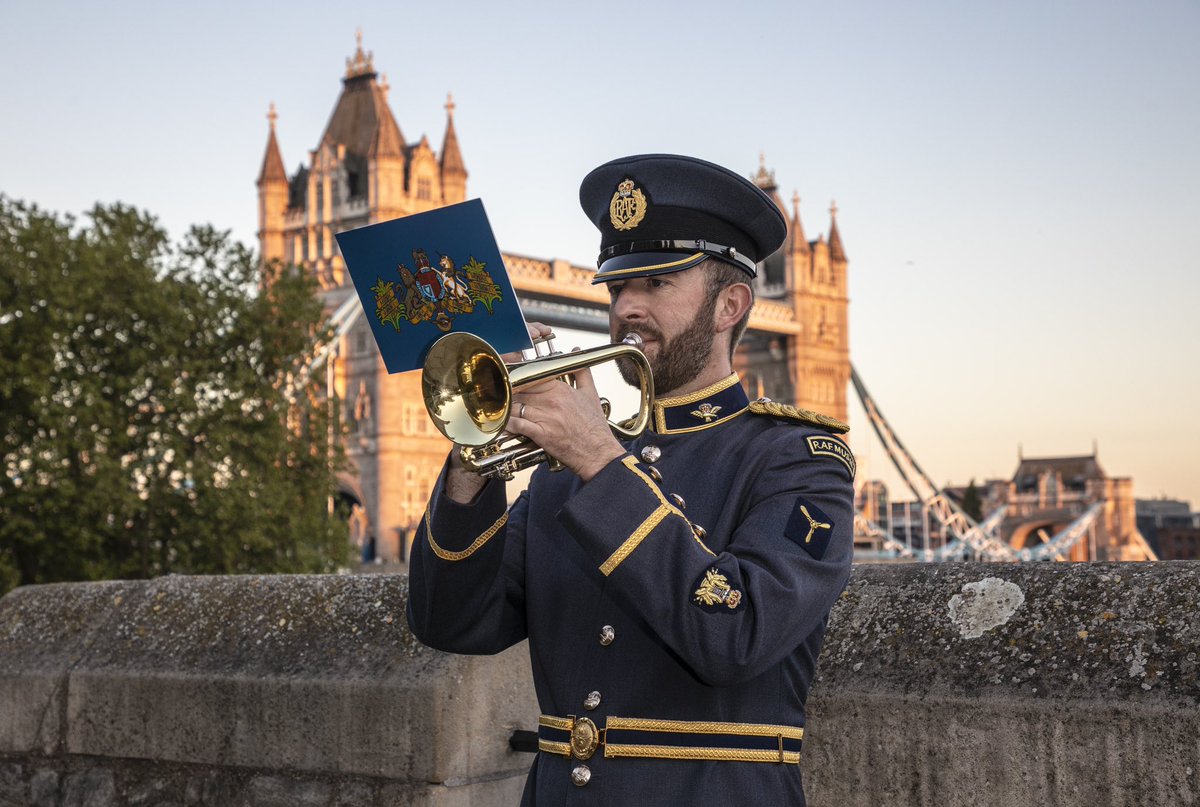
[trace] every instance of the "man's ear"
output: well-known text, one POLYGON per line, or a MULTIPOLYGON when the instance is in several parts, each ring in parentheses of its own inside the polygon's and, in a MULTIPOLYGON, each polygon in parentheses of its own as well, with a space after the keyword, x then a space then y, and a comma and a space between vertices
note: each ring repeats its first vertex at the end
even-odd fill
POLYGON ((744 283, 735 283, 721 289, 716 302, 714 313, 714 325, 716 333, 720 333, 731 330, 745 315, 752 305, 753 299, 751 291, 748 285, 744 283))

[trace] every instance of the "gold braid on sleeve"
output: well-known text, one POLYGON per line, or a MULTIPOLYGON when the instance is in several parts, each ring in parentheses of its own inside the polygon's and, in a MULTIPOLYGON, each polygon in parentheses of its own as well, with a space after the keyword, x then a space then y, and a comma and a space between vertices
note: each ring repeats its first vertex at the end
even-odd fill
POLYGON ((459 561, 468 557, 482 547, 501 529, 508 519, 508 512, 504 513, 498 520, 472 542, 466 549, 459 551, 450 551, 443 548, 435 541, 431 527, 428 508, 425 513, 425 524, 427 537, 431 548, 437 557, 449 561, 459 561))

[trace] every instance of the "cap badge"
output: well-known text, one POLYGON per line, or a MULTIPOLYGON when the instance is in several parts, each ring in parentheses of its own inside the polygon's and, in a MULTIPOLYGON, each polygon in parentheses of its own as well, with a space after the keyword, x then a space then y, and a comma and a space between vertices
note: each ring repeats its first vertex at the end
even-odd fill
POLYGON ((697 409, 692 411, 690 414, 696 417, 701 418, 707 423, 712 421, 723 407, 706 402, 699 405, 697 409))
POLYGON ((645 196, 641 190, 635 187, 631 179, 627 178, 620 183, 610 202, 610 219, 615 228, 622 231, 634 229, 643 219, 646 213, 648 205, 645 196))

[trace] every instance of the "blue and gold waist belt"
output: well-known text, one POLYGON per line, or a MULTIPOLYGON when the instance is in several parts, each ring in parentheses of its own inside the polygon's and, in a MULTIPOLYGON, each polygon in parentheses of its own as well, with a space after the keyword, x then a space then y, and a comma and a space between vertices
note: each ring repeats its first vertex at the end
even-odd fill
POLYGON ((539 751, 587 760, 602 746, 604 758, 650 758, 680 760, 763 762, 799 764, 803 727, 743 723, 649 719, 609 716, 603 728, 598 728, 590 718, 571 716, 565 718, 543 715, 539 719, 539 751))

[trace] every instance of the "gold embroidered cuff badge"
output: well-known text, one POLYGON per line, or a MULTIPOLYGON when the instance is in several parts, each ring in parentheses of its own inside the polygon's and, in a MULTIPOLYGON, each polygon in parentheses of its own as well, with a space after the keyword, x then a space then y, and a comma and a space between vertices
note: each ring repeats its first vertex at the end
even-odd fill
POLYGON ((708 610, 719 610, 719 606, 723 605, 730 610, 736 610, 742 602, 743 596, 741 591, 731 587, 727 577, 718 569, 714 567, 708 570, 698 584, 698 588, 694 591, 694 602, 708 610))

